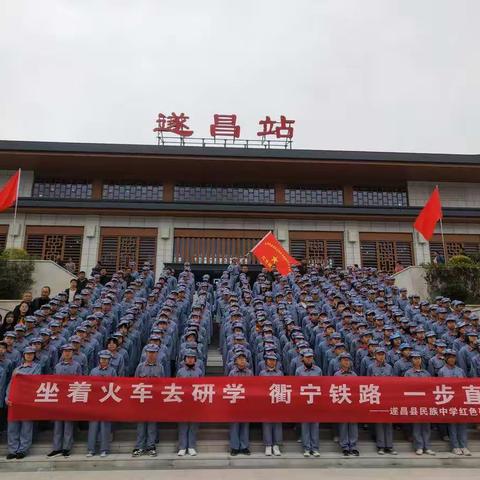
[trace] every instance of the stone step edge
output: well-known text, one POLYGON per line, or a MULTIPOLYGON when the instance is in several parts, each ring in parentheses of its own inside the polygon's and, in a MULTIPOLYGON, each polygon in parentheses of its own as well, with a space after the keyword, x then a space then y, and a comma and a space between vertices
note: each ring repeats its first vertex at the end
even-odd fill
POLYGON ((192 469, 212 468, 217 469, 236 468, 240 469, 259 468, 330 468, 334 467, 345 468, 431 468, 480 468, 480 456, 464 457, 457 457, 450 454, 439 455, 435 457, 426 456, 402 455, 395 457, 381 457, 377 455, 354 457, 344 457, 340 454, 325 454, 318 458, 304 458, 300 455, 276 457, 253 456, 242 458, 225 455, 219 456, 209 456, 200 454, 195 457, 186 457, 180 458, 174 455, 160 455, 155 458, 142 457, 134 458, 126 454, 112 454, 105 458, 94 457, 89 459, 81 456, 73 456, 68 459, 56 459, 50 460, 34 457, 28 457, 23 460, 0 460, 0 468, 3 472, 40 471, 48 471, 135 470, 192 469))

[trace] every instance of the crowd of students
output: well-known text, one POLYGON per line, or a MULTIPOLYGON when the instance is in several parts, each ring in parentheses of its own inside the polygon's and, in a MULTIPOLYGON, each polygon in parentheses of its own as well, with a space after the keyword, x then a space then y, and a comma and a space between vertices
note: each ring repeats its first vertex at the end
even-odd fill
MULTIPOLYGON (((81 289, 69 299, 68 289, 51 298, 45 289, 35 310, 12 321, 1 331, 0 344, 0 405, 4 426, 11 378, 17 374, 40 374, 157 377, 197 377, 205 375, 209 346, 215 331, 219 330, 219 348, 224 362, 225 376, 309 376, 328 375, 340 376, 477 377, 480 373, 480 358, 478 344, 479 318, 461 302, 438 296, 432 304, 395 286, 393 277, 374 269, 353 267, 344 270, 312 267, 301 273, 295 269, 286 277, 264 270, 254 279, 247 267, 234 260, 214 283, 207 274, 197 283, 188 263, 176 278, 172 269, 165 269, 156 280, 149 264, 139 271, 117 272, 107 278, 98 274, 81 279, 81 289)), ((7 423, 8 459, 24 459, 32 443, 35 422, 24 421, 7 423)), ((112 435, 112 423, 91 421, 89 425, 87 455, 109 455, 112 435)), ((161 424, 148 422, 137 424, 137 437, 132 456, 155 455, 161 424)), ((53 448, 48 457, 69 456, 74 442, 75 422, 54 421, 53 448)), ((453 455, 469 455, 466 424, 436 425, 440 438, 449 441, 453 455)), ((357 456, 358 425, 349 423, 333 425, 333 434, 344 456, 357 456)), ((251 455, 249 423, 231 423, 229 433, 231 455, 251 455)), ((320 457, 319 424, 301 423, 298 431, 304 457, 320 457)), ((431 445, 431 425, 423 423, 403 427, 412 438, 414 453, 434 455, 431 445)), ((178 427, 178 456, 197 455, 197 423, 180 423, 178 427)), ((265 456, 281 456, 283 424, 279 423, 262 423, 265 456)), ((395 455, 392 424, 375 424, 371 428, 379 455, 395 455)))

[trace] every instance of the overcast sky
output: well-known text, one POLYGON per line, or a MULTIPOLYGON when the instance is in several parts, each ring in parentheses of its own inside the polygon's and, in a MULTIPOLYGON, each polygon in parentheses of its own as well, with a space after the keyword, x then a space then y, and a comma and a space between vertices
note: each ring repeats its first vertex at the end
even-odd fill
POLYGON ((115 0, 0 0, 0 139, 155 144, 153 129, 158 112, 186 112, 196 136, 208 136, 213 113, 237 113, 243 138, 256 138, 258 120, 268 114, 277 119, 281 113, 295 120, 295 148, 480 153, 480 0, 115 0))

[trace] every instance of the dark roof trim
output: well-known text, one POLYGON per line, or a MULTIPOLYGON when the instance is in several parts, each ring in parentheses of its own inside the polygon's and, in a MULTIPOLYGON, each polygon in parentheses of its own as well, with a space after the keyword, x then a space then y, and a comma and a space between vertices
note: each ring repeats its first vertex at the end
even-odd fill
MULTIPOLYGON (((147 214, 152 211, 177 212, 244 212, 249 214, 256 213, 267 213, 276 214, 283 213, 305 215, 305 214, 320 215, 363 216, 390 216, 411 218, 417 216, 420 211, 420 207, 367 207, 296 205, 274 204, 229 204, 166 202, 120 201, 38 199, 23 198, 19 199, 19 208, 58 209, 96 209, 104 211, 127 210, 136 210, 143 211, 147 214)), ((443 208, 443 215, 448 218, 459 217, 467 219, 480 217, 480 209, 458 208, 443 208)))
POLYGON ((270 149, 207 147, 194 147, 118 144, 88 143, 54 142, 18 141, 0 140, 0 151, 59 153, 112 154, 127 155, 180 156, 258 158, 320 160, 359 161, 409 163, 467 164, 480 164, 480 155, 466 154, 407 153, 393 152, 374 152, 330 150, 270 149))

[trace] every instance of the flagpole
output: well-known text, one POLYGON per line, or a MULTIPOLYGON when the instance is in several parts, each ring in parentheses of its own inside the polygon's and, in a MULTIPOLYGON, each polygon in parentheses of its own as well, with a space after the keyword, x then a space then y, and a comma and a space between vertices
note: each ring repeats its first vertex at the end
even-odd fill
MULTIPOLYGON (((443 227, 443 223, 442 219, 443 215, 443 210, 442 213, 441 217, 439 221, 440 223, 440 227, 442 242, 444 254, 445 263, 447 263, 447 252, 444 234, 443 227)), ((439 188, 437 183, 436 188, 439 192, 439 188)))
POLYGON ((447 253, 445 240, 444 236, 443 225, 442 219, 440 219, 440 226, 442 241, 443 246, 445 263, 447 263, 447 253))
POLYGON ((18 177, 17 188, 15 205, 14 212, 14 216, 12 228, 12 236, 14 236, 15 235, 16 225, 17 212, 18 204, 19 192, 21 176, 21 168, 19 168, 18 173, 18 177))

